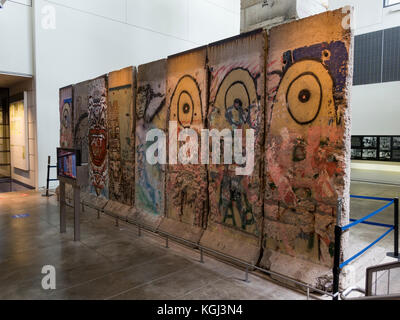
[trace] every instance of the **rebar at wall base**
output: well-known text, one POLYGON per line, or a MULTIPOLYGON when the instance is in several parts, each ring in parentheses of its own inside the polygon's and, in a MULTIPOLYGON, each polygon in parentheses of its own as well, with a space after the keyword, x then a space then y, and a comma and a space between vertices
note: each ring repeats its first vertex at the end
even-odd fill
POLYGON ((250 283, 249 278, 249 268, 250 267, 246 266, 245 277, 245 281, 246 283, 250 283))
MULTIPOLYGON (((233 257, 211 249, 202 246, 197 243, 192 242, 180 237, 174 236, 165 232, 156 231, 153 227, 145 224, 140 224, 140 229, 153 234, 157 234, 161 237, 165 237, 166 244, 165 247, 169 249, 169 238, 170 238, 181 244, 185 244, 193 249, 197 248, 202 251, 204 256, 204 251, 208 252, 212 254, 228 260, 234 263, 247 267, 247 281, 248 279, 249 268, 257 270, 270 276, 274 276, 302 287, 307 288, 311 291, 314 291, 320 294, 328 296, 332 298, 338 297, 339 293, 334 294, 315 288, 303 283, 272 271, 261 268, 238 259, 233 257)), ((128 221, 124 220, 127 224, 139 226, 139 224, 132 221, 128 221)), ((317 301, 322 299, 313 296, 317 301)), ((99 215, 100 213, 99 209, 98 211, 99 215)), ((311 292, 310 295, 311 298, 311 292)))

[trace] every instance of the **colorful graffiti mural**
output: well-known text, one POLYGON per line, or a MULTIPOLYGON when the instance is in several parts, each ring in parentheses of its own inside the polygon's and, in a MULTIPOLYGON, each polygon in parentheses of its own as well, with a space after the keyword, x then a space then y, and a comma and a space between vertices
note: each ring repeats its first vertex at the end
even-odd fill
POLYGON ((134 203, 134 142, 134 114, 134 69, 131 67, 110 73, 108 77, 108 108, 107 112, 108 130, 108 141, 109 145, 108 150, 109 172, 109 192, 110 200, 118 201, 127 205, 133 205, 134 203))
POLYGON ((107 119, 107 88, 106 77, 100 77, 89 82, 88 115, 89 133, 88 137, 89 147, 89 171, 90 189, 91 193, 107 198, 109 198, 108 189, 108 183, 109 179, 108 174, 108 152, 107 148, 108 144, 107 119))
POLYGON ((82 161, 89 163, 89 195, 84 193, 87 202, 98 202, 109 211, 124 211, 118 215, 192 241, 204 246, 306 282, 326 279, 332 265, 337 198, 345 198, 341 219, 348 218, 350 139, 350 115, 348 96, 351 85, 351 30, 342 27, 342 20, 348 14, 338 10, 274 27, 268 31, 258 30, 138 67, 138 71, 131 67, 60 91, 61 145, 82 150, 82 161), (153 128, 165 134, 168 164, 149 164, 146 153, 155 141, 147 141, 147 135, 153 128), (237 169, 246 167, 246 163, 224 158, 230 155, 224 152, 225 140, 239 139, 231 147, 236 150, 229 156, 245 158, 250 151, 254 157, 254 166, 248 175, 239 175, 237 169), (206 147, 208 163, 204 163, 203 134, 206 130, 211 135, 209 141, 218 140, 220 148, 206 147), (247 149, 247 131, 254 132, 254 148, 247 149), (189 132, 201 137, 201 143, 194 144, 189 132), (196 161, 181 162, 182 157, 196 161))
POLYGON ((59 108, 60 114, 60 146, 64 148, 73 148, 74 144, 74 126, 73 119, 74 121, 73 115, 74 117, 73 110, 73 86, 68 86, 68 87, 60 89, 60 104, 59 108))
POLYGON ((299 28, 307 30, 323 17, 310 18, 284 26, 273 28, 270 33, 270 46, 267 83, 269 99, 268 118, 269 128, 266 139, 266 173, 264 240, 264 246, 266 253, 270 250, 305 259, 322 265, 331 266, 333 261, 334 235, 337 199, 343 195, 346 182, 345 176, 346 160, 346 124, 344 116, 347 112, 346 89, 348 74, 350 35, 340 24, 341 14, 329 13, 323 16, 332 23, 332 30, 327 31, 318 36, 302 37, 293 42, 287 41, 283 42, 282 38, 299 28), (325 40, 319 43, 318 38, 325 40))
POLYGON ((243 259, 243 252, 233 249, 239 247, 247 247, 249 261, 255 262, 259 255, 259 246, 261 242, 263 216, 262 209, 262 184, 261 163, 264 134, 264 71, 266 44, 266 33, 259 31, 230 39, 209 46, 208 53, 209 66, 211 73, 208 122, 210 130, 217 130, 221 132, 226 129, 230 130, 233 139, 234 130, 242 129, 242 148, 238 151, 242 154, 246 154, 246 131, 254 129, 255 143, 253 151, 256 159, 253 172, 248 176, 241 176, 236 174, 236 168, 240 164, 214 164, 210 160, 209 171, 209 189, 210 210, 207 230, 202 239, 202 243, 235 256, 240 255, 243 259), (231 242, 231 248, 225 248, 226 237, 232 237, 232 232, 236 232, 236 245, 231 242))
POLYGON ((89 129, 88 122, 88 81, 74 85, 73 88, 74 95, 73 102, 74 110, 73 114, 74 136, 74 148, 81 150, 81 159, 83 163, 89 163, 89 154, 88 133, 89 129))
POLYGON ((166 76, 167 60, 161 60, 148 64, 139 66, 138 71, 138 86, 137 91, 136 114, 136 173, 135 200, 136 208, 141 211, 158 216, 164 216, 165 200, 165 165, 160 164, 150 165, 146 159, 146 152, 150 144, 146 139, 146 134, 153 129, 159 129, 166 132, 167 117, 166 94, 166 76))
MULTIPOLYGON (((206 48, 202 48, 184 54, 171 57, 168 60, 167 87, 167 99, 169 116, 167 120, 177 123, 178 129, 178 136, 181 131, 189 128, 194 130, 199 133, 201 129, 205 128, 205 123, 207 108, 206 98, 207 96, 207 74, 205 66, 206 60, 206 48)), ((203 227, 206 220, 208 203, 207 190, 207 171, 205 165, 187 164, 189 165, 178 164, 168 165, 167 182, 166 187, 168 191, 166 213, 167 218, 193 226, 198 227, 203 227)), ((178 142, 178 148, 179 150, 185 142, 178 142)), ((178 140, 178 137, 171 137, 170 131, 170 138, 178 140)), ((170 162, 173 156, 169 154, 170 162)))

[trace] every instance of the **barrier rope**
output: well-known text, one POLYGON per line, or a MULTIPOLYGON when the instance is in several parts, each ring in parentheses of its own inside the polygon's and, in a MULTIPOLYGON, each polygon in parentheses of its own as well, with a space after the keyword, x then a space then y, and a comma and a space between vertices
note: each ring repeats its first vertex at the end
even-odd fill
POLYGON ((392 198, 384 198, 376 197, 366 196, 362 196, 350 195, 350 198, 361 199, 369 200, 386 201, 391 201, 394 199, 392 198))
POLYGON ((348 230, 353 227, 359 224, 363 224, 382 227, 388 228, 388 230, 381 236, 365 248, 347 260, 340 264, 339 268, 341 269, 357 258, 363 254, 380 241, 384 238, 394 230, 396 229, 394 225, 385 224, 376 222, 371 222, 365 221, 370 219, 381 212, 389 207, 394 204, 395 200, 394 199, 374 197, 361 196, 357 196, 351 195, 350 198, 369 200, 388 201, 390 202, 381 208, 362 218, 357 220, 355 219, 350 219, 351 223, 345 226, 341 227, 341 230, 344 231, 348 230))
POLYGON ((384 238, 391 232, 394 230, 394 226, 391 226, 391 228, 376 240, 365 248, 341 264, 340 265, 340 269, 341 269, 357 258, 363 254, 372 247, 384 238))
MULTIPOLYGON (((360 222, 363 224, 375 226, 390 228, 394 226, 392 225, 386 224, 374 222, 362 221, 364 222, 360 222)), ((352 219, 349 220, 352 221, 356 221, 358 220, 352 219)))
POLYGON ((384 210, 394 204, 394 200, 392 199, 391 198, 391 202, 379 209, 366 216, 365 217, 355 221, 354 222, 343 227, 342 228, 343 231, 345 231, 371 218, 384 210))
MULTIPOLYGON (((333 277, 333 291, 337 293, 339 292, 340 285, 339 285, 341 269, 359 257, 387 236, 394 230, 394 256, 399 257, 399 198, 385 198, 365 196, 359 196, 351 195, 350 198, 367 200, 388 201, 386 205, 381 208, 358 220, 350 219, 351 223, 343 227, 339 226, 342 207, 342 199, 339 199, 338 204, 338 225, 335 226, 335 245, 334 254, 333 277), (340 264, 341 254, 341 239, 343 232, 359 224, 363 224, 387 228, 389 229, 373 242, 350 258, 340 264), (392 205, 394 205, 394 225, 367 221, 392 205)), ((332 299, 338 300, 337 295, 332 299)))

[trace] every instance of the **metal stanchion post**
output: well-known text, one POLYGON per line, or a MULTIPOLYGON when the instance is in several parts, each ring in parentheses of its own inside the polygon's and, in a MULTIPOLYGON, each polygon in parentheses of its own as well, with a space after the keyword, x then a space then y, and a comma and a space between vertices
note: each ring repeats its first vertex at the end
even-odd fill
MULTIPOLYGON (((335 294, 339 291, 340 271, 340 263, 341 243, 342 230, 340 226, 335 226, 335 248, 334 257, 333 278, 333 294, 335 294)), ((337 296, 333 298, 335 299, 333 300, 338 300, 338 296, 337 296)))
POLYGON ((51 158, 52 157, 48 156, 48 160, 47 175, 46 190, 46 192, 45 196, 48 197, 49 197, 49 187, 50 171, 50 166, 51 158))
POLYGON ((249 268, 250 267, 246 266, 245 281, 247 283, 251 282, 249 280, 249 268))
POLYGON ((201 247, 200 250, 200 262, 203 263, 204 263, 203 253, 203 249, 201 247))
MULTIPOLYGON (((334 255, 333 278, 333 294, 335 294, 339 292, 340 271, 340 265, 341 247, 342 229, 340 225, 341 220, 342 208, 342 199, 340 198, 338 199, 337 210, 337 224, 335 227, 335 246, 334 255)), ((340 298, 337 296, 333 298, 333 300, 337 300, 340 298)))
POLYGON ((395 257, 399 257, 399 198, 395 198, 394 201, 394 227, 395 225, 394 233, 395 231, 394 238, 394 255, 395 257))

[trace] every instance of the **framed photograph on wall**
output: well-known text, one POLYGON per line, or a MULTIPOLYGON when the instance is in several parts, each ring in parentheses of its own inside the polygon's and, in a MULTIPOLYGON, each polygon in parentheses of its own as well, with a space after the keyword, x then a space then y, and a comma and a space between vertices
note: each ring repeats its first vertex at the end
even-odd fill
POLYGON ((10 122, 10 149, 11 159, 13 167, 20 169, 20 170, 29 171, 29 144, 28 135, 29 131, 28 122, 27 99, 27 91, 18 95, 12 96, 10 98, 9 112, 10 122))
POLYGON ((377 150, 373 149, 363 149, 362 152, 362 159, 365 160, 373 160, 377 158, 377 150))
POLYGON ((385 161, 400 162, 400 136, 352 136, 351 139, 352 144, 351 149, 351 159, 355 160, 385 161))
POLYGON ((364 137, 363 140, 363 148, 368 149, 377 148, 377 137, 364 137))
POLYGON ((391 137, 379 137, 379 147, 380 151, 391 151, 392 146, 391 139, 392 141, 391 137))
POLYGON ((394 150, 400 150, 400 137, 393 137, 393 145, 392 145, 394 150))

